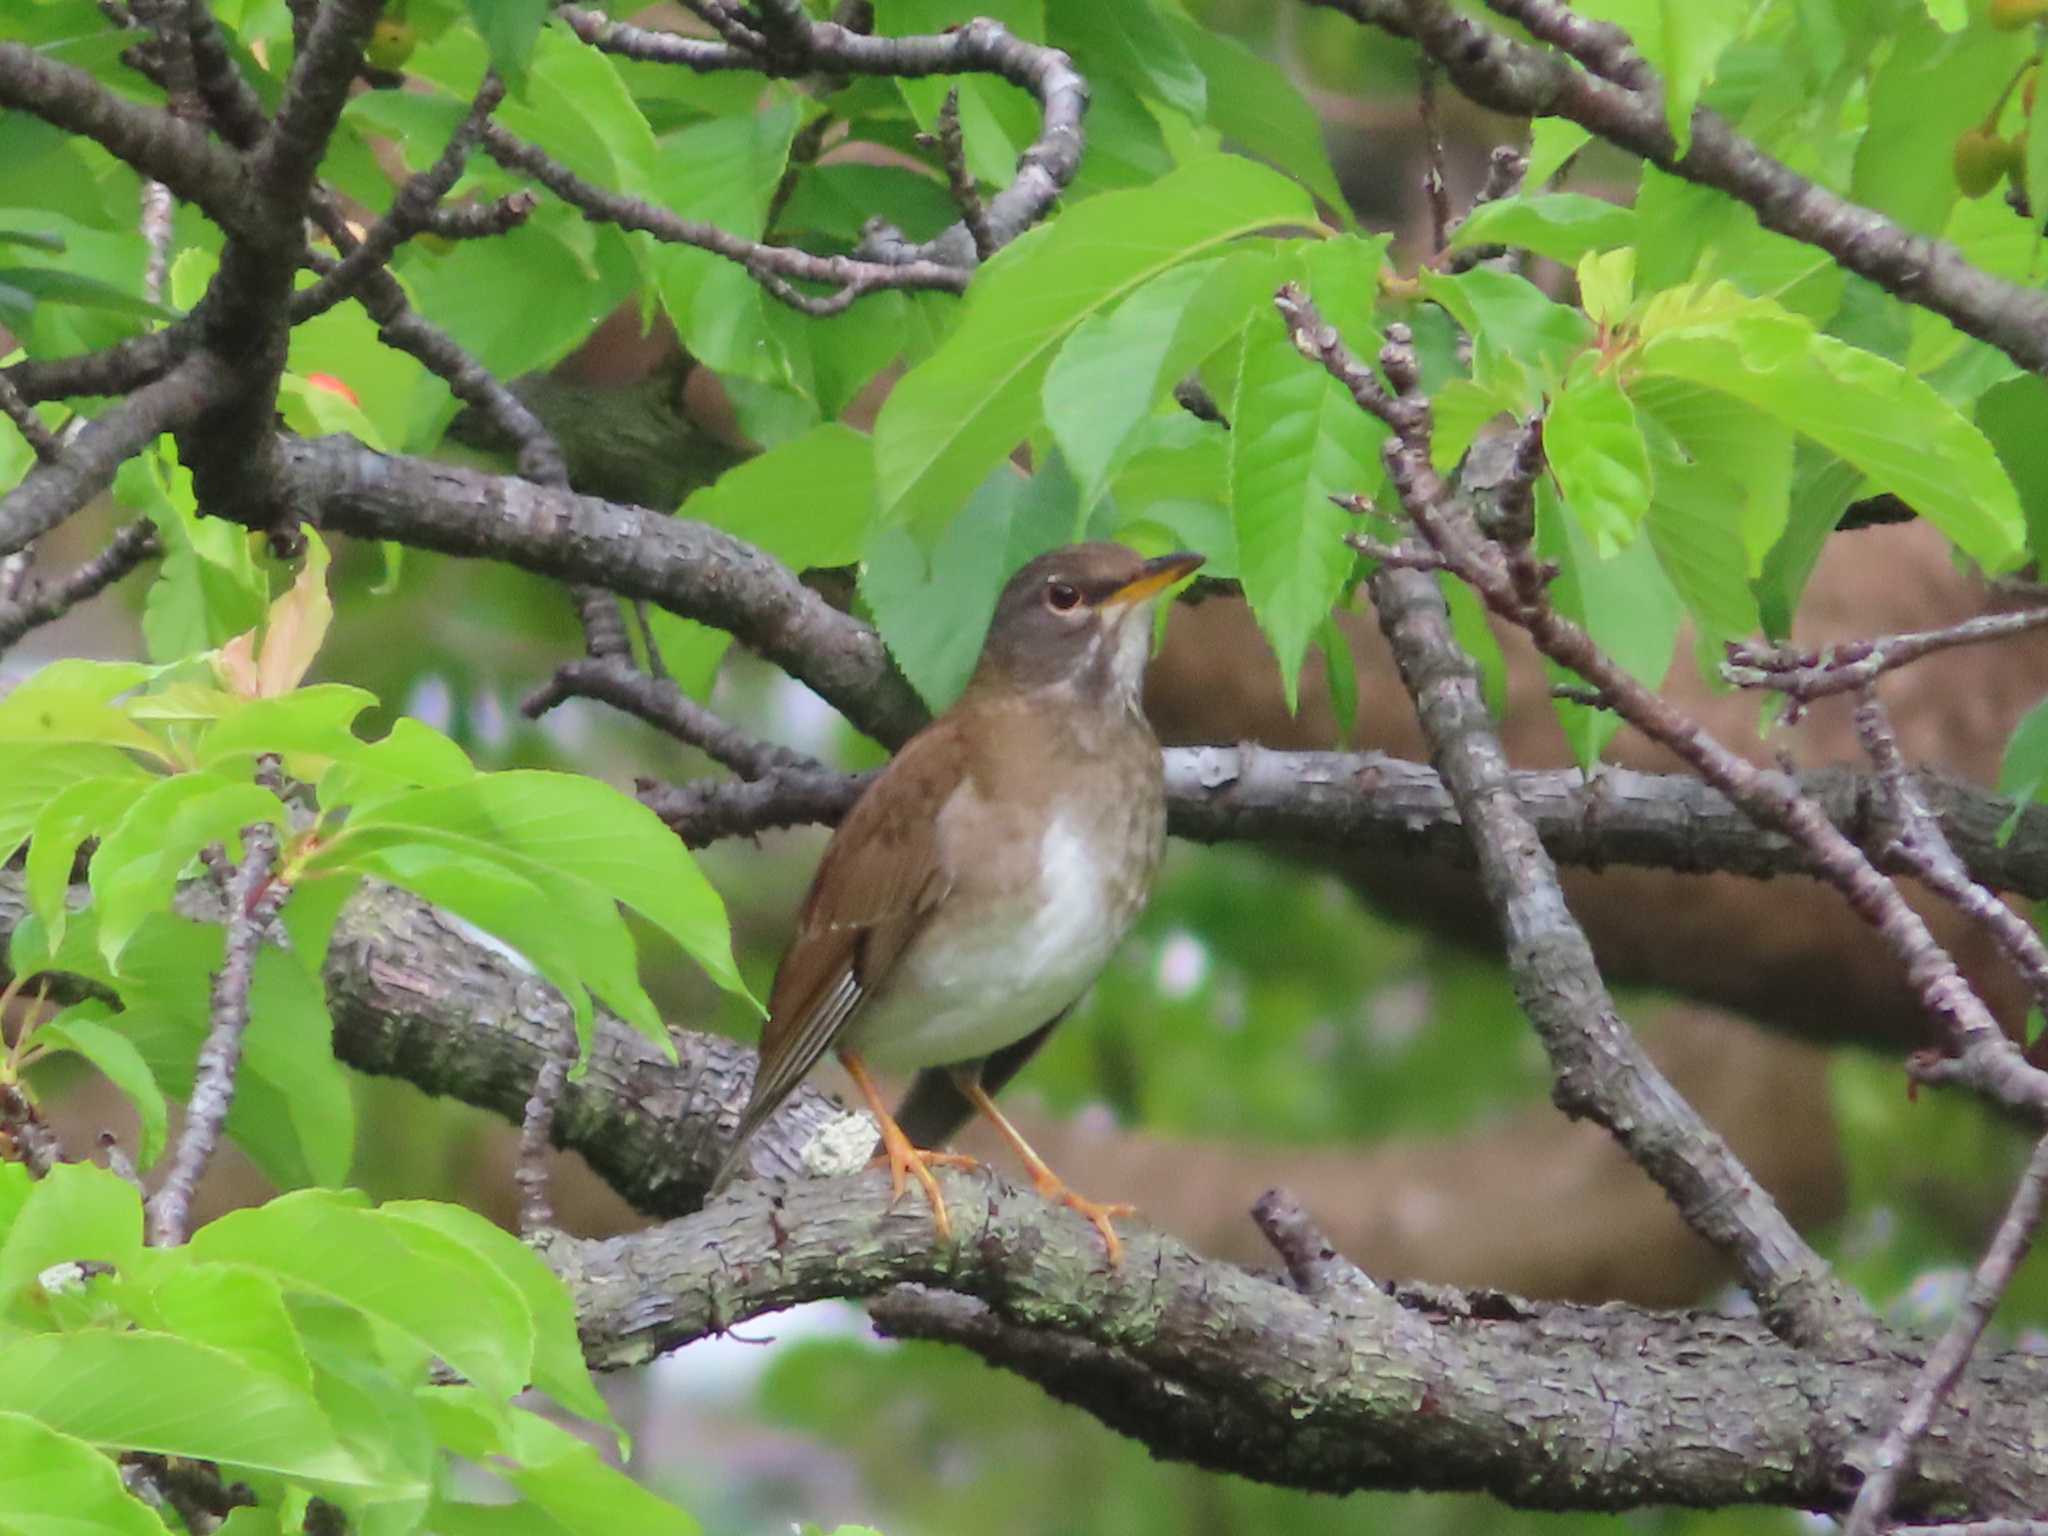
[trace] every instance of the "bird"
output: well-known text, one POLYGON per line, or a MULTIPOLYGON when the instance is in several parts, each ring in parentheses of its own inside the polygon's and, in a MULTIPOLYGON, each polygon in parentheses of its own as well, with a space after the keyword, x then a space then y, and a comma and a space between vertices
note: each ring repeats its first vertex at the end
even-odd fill
POLYGON ((1088 542, 1057 549, 1029 561, 1001 589, 975 670, 957 702, 907 742, 850 810, 825 849, 773 982, 754 1083, 713 1193, 737 1172, 748 1141, 828 1051, 835 1052, 878 1124, 895 1200, 914 1178, 927 1198, 940 1240, 951 1240, 951 1223, 932 1165, 973 1166, 973 1160, 937 1150, 977 1112, 988 1119, 1045 1197, 1067 1205, 1096 1225, 1113 1267, 1123 1254, 1113 1219, 1132 1208, 1084 1199, 1047 1166, 992 1101, 1099 976, 1146 902, 1163 853, 1166 815, 1160 748, 1140 704, 1156 599, 1207 559, 1185 550, 1148 559, 1115 542, 1088 542), (919 1072, 897 1115, 890 1115, 869 1066, 919 1072))

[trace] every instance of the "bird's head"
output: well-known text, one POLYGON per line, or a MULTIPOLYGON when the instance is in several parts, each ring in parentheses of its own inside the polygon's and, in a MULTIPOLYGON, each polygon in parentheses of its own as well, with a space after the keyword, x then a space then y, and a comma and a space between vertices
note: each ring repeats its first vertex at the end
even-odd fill
POLYGON ((1089 542, 1056 549, 1029 562, 1012 577, 999 597, 975 680, 1027 689, 1068 684, 1086 698, 1135 706, 1150 648, 1152 604, 1165 590, 1204 564, 1204 555, 1180 551, 1147 560, 1118 543, 1089 542))

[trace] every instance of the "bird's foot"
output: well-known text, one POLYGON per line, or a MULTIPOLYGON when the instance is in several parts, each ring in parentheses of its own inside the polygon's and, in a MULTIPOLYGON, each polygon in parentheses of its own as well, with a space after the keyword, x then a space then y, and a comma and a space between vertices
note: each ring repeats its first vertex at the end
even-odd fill
POLYGON ((1136 1207, 1130 1204, 1097 1202, 1079 1195, 1048 1169, 1043 1174, 1034 1177, 1034 1184, 1039 1194, 1047 1199, 1067 1206, 1091 1222, 1102 1235, 1110 1268, 1119 1268, 1122 1261, 1122 1245, 1113 1225, 1113 1218, 1135 1215, 1136 1207))
POLYGON ((883 1149, 871 1163, 871 1167, 887 1166, 891 1176, 893 1205, 901 1197, 913 1177, 921 1186, 931 1208, 938 1237, 943 1243, 951 1240, 952 1231, 947 1208, 931 1169, 939 1165, 971 1170, 981 1165, 976 1160, 965 1155, 916 1149, 891 1119, 882 1121, 883 1149))

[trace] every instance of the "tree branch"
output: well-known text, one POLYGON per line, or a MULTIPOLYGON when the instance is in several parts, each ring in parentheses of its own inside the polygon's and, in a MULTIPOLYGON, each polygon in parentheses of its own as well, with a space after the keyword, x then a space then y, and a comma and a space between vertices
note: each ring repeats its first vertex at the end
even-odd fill
MULTIPOLYGON (((986 1309, 891 1300, 883 1316, 928 1335, 968 1339, 995 1363, 1044 1382, 1165 1455, 1290 1486, 1333 1492, 1380 1488, 1480 1491, 1525 1508, 1615 1509, 1648 1503, 1768 1503, 1840 1511, 1847 1497, 1836 1476, 1855 1442, 1896 1419, 1916 1362, 1883 1347, 1823 1357, 1791 1347, 1750 1318, 1529 1304, 1496 1294, 1359 1309, 1198 1257, 1170 1238, 1134 1228, 1122 1268, 1107 1271, 1082 1219, 986 1174, 940 1173, 962 1230, 951 1248, 937 1249, 922 1211, 891 1205, 883 1174, 739 1189, 699 1214, 630 1237, 554 1246, 548 1256, 576 1291, 586 1353, 599 1368, 627 1366, 797 1302, 827 1296, 873 1296, 918 1283, 977 1299, 986 1309)), ((1977 1515, 2024 1514, 2048 1501, 2048 1460, 2036 1446, 2031 1406, 2048 1384, 2048 1364, 2015 1353, 1979 1363, 1945 1406, 1901 1505, 1927 1511, 1953 1500, 1977 1515)))
MULTIPOLYGON (((1519 117, 1563 117, 1687 180, 1717 189, 1749 207, 1764 226, 1825 251, 1843 267, 1998 348, 2031 372, 2048 372, 2048 295, 1993 276, 1968 261, 1954 245, 1911 233, 1884 216, 1824 189, 1768 155, 1705 107, 1694 110, 1690 149, 1680 157, 1665 118, 1661 87, 1648 68, 1632 68, 1619 81, 1577 68, 1565 55, 1512 40, 1436 0, 1304 0, 1418 43, 1477 104, 1519 117)), ((1487 0, 1493 9, 1521 23, 1535 35, 1580 38, 1585 23, 1557 0, 1487 0)), ((1598 62, 1619 72, 1620 48, 1608 36, 1599 45, 1598 62)))

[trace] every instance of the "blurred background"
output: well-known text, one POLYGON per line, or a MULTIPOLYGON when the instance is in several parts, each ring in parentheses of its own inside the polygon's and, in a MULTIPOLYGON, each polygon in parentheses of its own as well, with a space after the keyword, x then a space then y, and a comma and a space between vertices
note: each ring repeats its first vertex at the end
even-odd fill
MULTIPOLYGON (((1542 1051, 1516 1011, 1475 891, 1458 871, 1362 861, 1340 850, 1175 846, 1144 922, 1087 1001, 1007 1096, 1029 1136, 1088 1195, 1134 1201, 1148 1219, 1208 1253, 1267 1264, 1246 1209, 1265 1187, 1288 1185, 1367 1272, 1561 1297, 1739 1308, 1744 1299, 1605 1138, 1554 1113, 1542 1051)), ((876 1341, 857 1307, 824 1304, 751 1324, 607 1385, 635 1438, 635 1470, 725 1536, 862 1522, 894 1536, 986 1531, 1032 1536, 1263 1531, 1793 1531, 1798 1516, 1737 1511, 1616 1517, 1531 1517, 1473 1498, 1296 1495, 1168 1464, 961 1352, 876 1341)), ((1920 1026, 1888 964, 1831 896, 1803 880, 1752 883, 1628 872, 1574 874, 1571 887, 1629 1017, 1670 1074, 1794 1216, 1889 1314, 1931 1327, 1944 1320, 2025 1151, 2012 1132, 1966 1102, 1909 1098, 1897 1060, 1920 1026)), ((596 773, 622 786, 716 771, 642 726, 580 700, 529 723, 517 702, 581 643, 560 588, 516 572, 409 551, 393 592, 378 551, 345 547, 336 565, 337 622, 316 677, 348 681, 455 735, 483 766, 545 765, 596 773)), ((1412 266, 1427 239, 1415 64, 1408 50, 1335 16, 1244 0, 1189 4, 1288 70, 1319 110, 1343 188, 1364 227, 1394 231, 1396 260, 1412 266)), ((1368 611, 1341 616, 1362 681, 1357 729, 1343 740, 1312 662, 1300 715, 1286 713, 1271 657, 1236 601, 1217 597, 1176 611, 1147 699, 1164 739, 1421 751, 1368 611)), ((511 1222, 511 1130, 396 1083, 360 1080, 358 1182, 377 1195, 461 1198, 511 1222)), ((1908 524, 1837 539, 1817 578, 1800 638, 1816 641, 1936 623, 1971 611, 1979 598, 1933 540, 1908 524)), ((1892 709, 1911 756, 1989 782, 2006 734, 2048 675, 2038 651, 2020 648, 1932 661, 1902 678, 1892 709)), ((672 335, 640 335, 632 313, 614 317, 557 375, 603 408, 609 390, 656 391, 703 455, 682 465, 682 489, 740 446, 714 380, 678 368, 672 335)), ((825 834, 817 829, 716 846, 701 857, 730 908, 743 967, 763 994, 825 834)), ((801 686, 737 653, 709 685, 716 709, 760 735, 854 768, 881 755, 801 686)), ((135 655, 146 572, 7 655, 0 682, 59 654, 135 655)), ((1504 720, 1520 766, 1567 763, 1538 671, 1509 644, 1504 720)), ((1442 92, 1438 109, 1454 206, 1468 203, 1493 147, 1525 133, 1442 92)), ((649 945, 650 986, 676 1025, 749 1035, 751 1025, 658 945, 649 945)), ((576 1231, 621 1231, 639 1220, 572 1159, 563 1160, 555 1198, 576 1231)), ((1730 740, 1761 754, 1753 705, 1714 694, 1683 658, 1670 686, 1730 740)), ((1845 712, 1823 708, 1782 746, 1804 764, 1853 760, 1845 712)), ((118 1103, 81 1091, 60 1112, 74 1132, 133 1134, 118 1103)), ((1572 168, 1574 190, 1630 195, 1633 164, 1593 151, 1572 168)), ((2025 1273, 1999 1318, 2010 1338, 2048 1315, 2048 1281, 2025 1273)), ((52 564, 89 554, 112 521, 82 517, 51 541, 52 564)), ((260 1194, 247 1167, 209 1186, 216 1203, 260 1194)), ((1610 755, 1639 766, 1668 766, 1625 734, 1610 755)), ((1975 975, 1989 976, 1981 946, 1944 926, 1975 975)), ((2010 1014, 2011 985, 1984 983, 2010 1014)))

